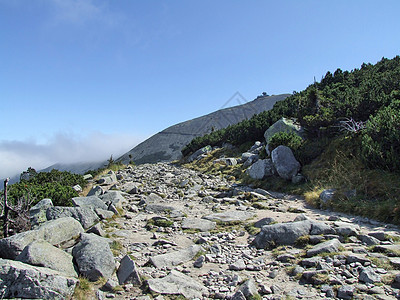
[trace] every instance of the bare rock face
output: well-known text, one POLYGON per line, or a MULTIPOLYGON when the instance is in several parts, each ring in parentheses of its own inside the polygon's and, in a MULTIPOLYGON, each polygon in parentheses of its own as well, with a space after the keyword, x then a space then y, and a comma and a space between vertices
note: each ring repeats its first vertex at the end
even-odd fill
POLYGON ((246 170, 246 172, 251 178, 260 180, 266 177, 266 176, 270 176, 274 174, 274 167, 271 160, 269 159, 265 159, 263 160, 259 160, 257 161, 246 170))
POLYGON ((60 218, 67 217, 71 217, 75 219, 80 222, 85 229, 89 228, 100 220, 96 213, 91 208, 87 207, 65 207, 58 206, 54 207, 51 207, 47 209, 46 215, 48 220, 54 220, 60 218))
POLYGON ((16 261, 0 259, 0 295, 4 298, 17 298, 40 299, 67 299, 71 298, 78 280, 77 278, 69 277, 62 273, 46 268, 33 266, 16 261))

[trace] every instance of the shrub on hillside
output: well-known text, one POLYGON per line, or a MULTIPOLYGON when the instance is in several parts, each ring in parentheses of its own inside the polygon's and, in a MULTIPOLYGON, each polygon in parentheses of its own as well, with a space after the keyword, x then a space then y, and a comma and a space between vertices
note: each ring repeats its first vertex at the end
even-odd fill
POLYGON ((283 145, 288 147, 292 149, 292 151, 297 151, 295 150, 299 149, 303 142, 303 139, 296 134, 292 132, 278 132, 273 135, 270 139, 268 143, 269 149, 271 151, 280 145, 283 145))
POLYGON ((377 114, 369 119, 362 137, 362 155, 365 162, 370 166, 376 168, 381 168, 393 171, 400 171, 400 100, 395 99, 390 105, 379 110, 377 114))
POLYGON ((31 199, 33 205, 44 198, 48 198, 52 199, 54 205, 63 206, 72 206, 71 198, 79 195, 72 187, 78 183, 82 188, 86 185, 86 181, 84 180, 82 175, 75 174, 65 171, 52 170, 51 172, 42 172, 38 173, 33 169, 31 168, 27 171, 22 173, 20 182, 9 186, 8 192, 9 194, 9 198, 12 203, 16 203, 20 199, 24 197, 31 199), (27 173, 30 176, 26 176, 27 173))

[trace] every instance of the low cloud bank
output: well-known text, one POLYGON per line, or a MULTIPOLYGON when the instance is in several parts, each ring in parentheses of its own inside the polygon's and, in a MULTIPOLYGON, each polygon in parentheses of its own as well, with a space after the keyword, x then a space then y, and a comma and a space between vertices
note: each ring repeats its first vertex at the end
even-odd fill
POLYGON ((84 136, 78 136, 74 134, 59 133, 50 138, 46 143, 39 143, 35 140, 19 141, 0 141, 0 178, 12 177, 19 174, 30 166, 38 170, 43 169, 57 163, 93 162, 107 160, 112 154, 114 159, 128 151, 141 142, 142 138, 126 134, 106 134, 99 132, 94 132, 84 136))

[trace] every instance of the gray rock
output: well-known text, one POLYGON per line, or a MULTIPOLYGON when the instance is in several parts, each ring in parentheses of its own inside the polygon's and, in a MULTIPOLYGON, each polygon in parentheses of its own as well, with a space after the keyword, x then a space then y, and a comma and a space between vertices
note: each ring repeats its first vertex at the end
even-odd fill
POLYGON ((287 245, 294 244, 298 238, 305 235, 309 235, 312 227, 312 223, 307 220, 303 221, 288 223, 283 223, 268 225, 263 226, 260 233, 256 237, 253 242, 256 248, 263 249, 275 245, 287 245))
POLYGON ((234 158, 219 158, 221 159, 214 160, 213 164, 214 163, 220 163, 224 164, 228 166, 233 166, 237 165, 237 160, 234 158))
POLYGON ((356 224, 344 222, 336 221, 335 223, 334 221, 335 228, 334 228, 337 234, 344 236, 357 236, 360 230, 360 227, 356 224))
POLYGON ((397 273, 392 283, 392 287, 398 289, 400 289, 400 272, 398 275, 397 273))
POLYGON ((252 178, 255 179, 260 180, 266 177, 266 176, 270 176, 274 174, 274 167, 271 160, 269 159, 265 159, 261 160, 258 160, 246 170, 246 174, 252 178))
POLYGON ((259 294, 258 293, 256 285, 254 279, 250 279, 246 281, 239 287, 239 291, 241 291, 246 298, 247 299, 254 299, 252 298, 259 294))
POLYGON ((358 239, 365 244, 369 246, 376 245, 380 244, 380 240, 372 236, 368 235, 366 235, 362 234, 358 236, 358 239))
POLYGON ((121 190, 129 194, 137 194, 139 193, 139 189, 136 183, 130 182, 126 182, 121 188, 121 190))
POLYGON ((115 264, 113 255, 110 249, 109 243, 103 238, 97 236, 93 234, 81 234, 81 240, 73 249, 72 253, 78 266, 79 272, 82 275, 88 278, 89 280, 94 281, 101 277, 110 278, 115 268, 115 264))
POLYGON ((95 213, 98 215, 101 220, 112 218, 114 216, 114 212, 107 210, 99 209, 95 209, 95 213))
POLYGON ((157 268, 171 267, 187 262, 191 260, 195 257, 198 252, 202 250, 202 247, 198 245, 193 245, 189 247, 188 248, 159 255, 154 256, 150 258, 150 262, 157 268))
POLYGON ((386 240, 386 236, 387 236, 385 232, 383 231, 375 231, 373 232, 369 232, 368 235, 373 237, 381 241, 385 241, 386 240))
POLYGON ((99 198, 96 196, 88 196, 86 197, 76 197, 72 198, 72 202, 75 207, 88 207, 92 209, 98 208, 101 209, 107 209, 107 205, 99 198))
POLYGON ((368 267, 362 268, 362 269, 359 276, 359 281, 366 283, 373 283, 380 282, 381 280, 381 276, 375 272, 373 268, 369 266, 368 267))
POLYGON ((107 173, 108 174, 104 176, 98 180, 99 185, 100 184, 107 185, 113 184, 117 182, 117 178, 115 173, 112 171, 111 171, 107 173))
POLYGON ((120 209, 122 209, 122 206, 126 201, 125 197, 121 194, 123 193, 119 191, 109 191, 98 197, 107 205, 113 204, 116 207, 120 209))
POLYGON ((38 239, 42 239, 48 242, 53 245, 58 246, 68 245, 70 242, 74 242, 84 230, 82 226, 78 221, 71 217, 64 217, 58 219, 49 221, 43 224, 37 229, 38 235, 38 239))
POLYGON ((227 223, 236 222, 242 222, 253 217, 254 217, 255 214, 251 212, 243 211, 226 211, 228 212, 216 213, 206 216, 204 216, 203 219, 209 220, 211 221, 227 223))
POLYGON ((243 259, 240 259, 238 260, 233 263, 229 265, 229 270, 240 271, 246 269, 246 265, 243 259))
POLYGON ((148 204, 145 209, 147 212, 151 212, 154 213, 159 214, 167 212, 171 212, 177 209, 174 208, 174 207, 166 205, 156 204, 148 204))
POLYGON ((312 227, 310 233, 312 235, 319 235, 334 234, 335 232, 335 231, 332 227, 328 225, 323 222, 315 221, 311 221, 312 227))
POLYGON ((200 257, 196 259, 196 260, 193 264, 194 267, 199 268, 203 267, 203 266, 205 262, 205 257, 206 256, 202 255, 200 257))
POLYGON ((188 162, 192 162, 197 159, 198 159, 198 157, 202 155, 211 151, 212 151, 212 147, 209 145, 208 145, 204 147, 200 149, 199 149, 193 153, 193 154, 189 156, 188 161, 188 162))
POLYGON ((117 271, 117 275, 120 286, 121 285, 129 283, 135 285, 139 285, 139 287, 142 283, 137 269, 134 261, 127 255, 125 256, 124 256, 120 263, 120 265, 117 271))
POLYGON ((30 218, 30 222, 32 227, 35 227, 47 221, 46 214, 46 209, 53 206, 52 200, 47 198, 40 201, 34 206, 30 208, 29 212, 30 218))
POLYGON ((232 296, 231 300, 246 300, 246 298, 243 293, 239 290, 232 296))
POLYGON ((100 220, 96 213, 90 208, 86 207, 63 207, 57 206, 48 208, 46 212, 46 216, 48 220, 52 220, 64 217, 71 217, 75 219, 80 222, 85 229, 86 229, 92 226, 100 220))
POLYGON ((271 153, 272 162, 277 172, 281 178, 288 180, 292 180, 292 177, 296 175, 300 169, 300 164, 295 158, 291 149, 288 147, 281 145, 274 149, 271 153))
POLYGON ((23 250, 26 246, 39 238, 37 230, 32 230, 23 232, 0 240, 0 257, 7 259, 15 259, 23 250))
POLYGON ((265 218, 264 218, 254 223, 254 227, 261 228, 266 225, 270 225, 270 224, 275 222, 275 219, 271 217, 267 217, 265 218))
POLYGON ((91 190, 88 192, 87 196, 100 196, 104 194, 104 189, 100 186, 93 186, 91 190))
POLYGON ((16 260, 32 265, 49 268, 53 270, 61 272, 70 277, 77 277, 77 274, 74 268, 73 261, 73 257, 69 254, 55 247, 49 243, 45 241, 35 241, 30 244, 24 248, 20 255, 16 259, 16 260))
POLYGON ((170 274, 162 278, 152 279, 146 281, 150 290, 157 293, 165 295, 182 295, 188 299, 192 299, 197 298, 201 299, 203 296, 207 294, 207 289, 202 285, 190 277, 183 274, 177 271, 172 270, 170 274))
POLYGON ((322 204, 326 204, 328 202, 332 200, 336 192, 336 189, 327 189, 323 191, 322 191, 320 195, 319 194, 319 199, 320 199, 322 204))
POLYGON ((187 218, 182 221, 182 229, 196 229, 204 232, 209 231, 215 228, 216 227, 216 223, 208 220, 203 219, 187 218))
POLYGON ((87 174, 83 175, 83 177, 84 180, 89 180, 93 179, 93 176, 90 174, 87 174))
POLYGON ((340 246, 342 245, 338 239, 333 239, 316 245, 309 250, 307 252, 307 256, 309 257, 317 255, 321 253, 329 253, 338 252, 340 246))
POLYGON ((87 233, 93 233, 99 236, 103 237, 107 234, 106 233, 101 227, 100 223, 97 223, 97 224, 93 226, 89 229, 88 228, 87 233))
POLYGON ((352 299, 354 294, 355 288, 355 286, 343 285, 339 287, 337 293, 337 297, 340 299, 352 299))
POLYGON ((0 259, 0 293, 3 298, 18 298, 41 299, 70 299, 74 293, 75 287, 78 282, 78 278, 68 277, 61 273, 47 268, 32 266, 16 261, 6 260, 0 259))

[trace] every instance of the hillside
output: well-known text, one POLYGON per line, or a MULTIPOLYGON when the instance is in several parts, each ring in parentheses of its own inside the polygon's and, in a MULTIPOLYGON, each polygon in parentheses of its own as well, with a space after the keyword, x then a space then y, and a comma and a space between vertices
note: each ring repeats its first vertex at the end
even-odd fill
POLYGON ((180 158, 182 148, 197 136, 201 136, 214 130, 218 130, 252 117, 255 114, 271 109, 275 103, 286 98, 288 94, 260 97, 250 102, 233 107, 222 109, 212 113, 174 125, 158 133, 141 143, 116 160, 126 164, 133 160, 136 164, 151 163, 162 161, 172 161, 180 158))
MULTIPOLYGON (((348 71, 337 69, 334 73, 328 72, 320 82, 313 83, 303 91, 295 92, 284 100, 276 103, 272 109, 229 127, 194 139, 182 150, 183 154, 187 155, 206 145, 220 146, 228 142, 242 149, 256 141, 272 144, 276 147, 282 145, 291 147, 295 157, 301 165, 301 173, 305 178, 305 183, 298 185, 282 180, 263 180, 253 183, 268 189, 292 192, 303 194, 309 202, 317 206, 322 205, 319 196, 324 189, 334 189, 335 195, 330 201, 322 204, 327 208, 368 216, 387 222, 400 223, 400 199, 398 191, 400 184, 400 56, 390 59, 384 58, 374 65, 363 63, 361 68, 348 71), (300 139, 293 134, 281 133, 266 141, 264 137, 265 131, 282 117, 294 119, 305 132, 304 139, 300 139)), ((245 182, 249 180, 244 174, 245 166, 238 166, 235 176, 245 182)), ((267 155, 264 150, 262 154, 268 159, 267 155)), ((205 169, 213 167, 209 165, 205 169)))

